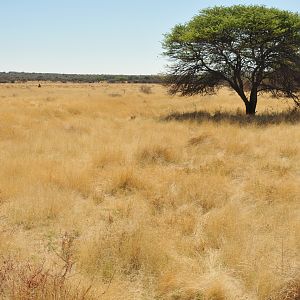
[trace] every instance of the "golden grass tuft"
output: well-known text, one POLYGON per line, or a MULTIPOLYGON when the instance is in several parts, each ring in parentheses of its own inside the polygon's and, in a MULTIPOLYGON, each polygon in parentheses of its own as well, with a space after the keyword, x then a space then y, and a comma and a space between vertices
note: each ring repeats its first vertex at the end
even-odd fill
POLYGON ((27 194, 11 199, 4 207, 6 206, 6 214, 9 220, 14 224, 21 225, 28 229, 39 226, 46 225, 50 222, 56 219, 66 210, 71 208, 76 198, 76 194, 61 190, 54 186, 46 186, 38 185, 36 186, 28 187, 27 194))
POLYGON ((92 238, 88 237, 83 239, 79 247, 79 262, 82 268, 88 272, 95 275, 100 275, 105 280, 109 280, 114 273, 124 274, 128 276, 136 274, 141 271, 148 273, 159 274, 167 264, 168 257, 164 250, 160 245, 158 238, 158 233, 150 232, 141 225, 133 225, 124 223, 116 224, 114 223, 104 230, 98 231, 92 238))
POLYGON ((285 101, 276 101, 266 96, 258 100, 258 116, 250 118, 242 114, 243 104, 235 95, 225 89, 215 96, 195 96, 190 98, 170 97, 163 86, 154 85, 144 88, 137 84, 76 84, 44 83, 40 90, 36 83, 0 85, 0 117, 2 121, 0 128, 0 299, 59 299, 224 300, 299 300, 300 208, 299 204, 300 134, 299 114, 285 101))
POLYGON ((116 170, 116 171, 110 179, 106 188, 106 192, 111 194, 114 195, 118 193, 128 194, 143 189, 144 184, 143 183, 143 182, 137 173, 131 168, 126 167, 128 168, 121 169, 123 168, 116 170))
POLYGON ((286 283, 273 293, 273 294, 270 298, 270 300, 279 300, 283 299, 290 300, 296 300, 300 298, 300 280, 298 279, 295 280, 291 280, 286 283))
POLYGON ((157 164, 170 163, 174 162, 177 160, 176 153, 169 148, 170 147, 166 147, 159 145, 149 145, 137 151, 136 158, 139 163, 144 164, 159 163, 157 164))

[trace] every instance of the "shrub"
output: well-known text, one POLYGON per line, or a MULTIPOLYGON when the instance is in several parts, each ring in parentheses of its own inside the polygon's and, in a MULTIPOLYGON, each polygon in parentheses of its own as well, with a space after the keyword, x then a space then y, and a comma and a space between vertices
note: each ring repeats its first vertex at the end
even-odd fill
POLYGON ((140 92, 146 94, 151 94, 152 92, 152 87, 147 85, 144 85, 140 86, 140 92))

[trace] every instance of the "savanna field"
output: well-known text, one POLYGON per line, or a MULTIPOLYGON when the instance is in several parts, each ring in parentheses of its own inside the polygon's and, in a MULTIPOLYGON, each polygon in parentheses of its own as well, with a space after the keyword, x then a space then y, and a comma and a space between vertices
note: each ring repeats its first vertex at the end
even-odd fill
POLYGON ((299 113, 291 112, 292 103, 263 96, 259 101, 257 117, 245 117, 242 100, 224 88, 218 95, 188 98, 171 97, 161 85, 119 84, 43 84, 39 89, 36 83, 0 85, 0 289, 0 299, 87 299, 246 300, 295 300, 300 298, 300 271, 299 267, 300 239, 300 120, 299 113))

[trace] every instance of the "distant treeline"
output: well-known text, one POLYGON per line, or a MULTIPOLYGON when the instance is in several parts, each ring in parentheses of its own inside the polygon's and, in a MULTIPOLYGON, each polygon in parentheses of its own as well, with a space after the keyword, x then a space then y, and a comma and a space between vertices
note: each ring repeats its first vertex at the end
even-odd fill
POLYGON ((39 81, 43 81, 60 82, 64 83, 68 82, 81 83, 109 82, 110 83, 162 83, 162 76, 156 75, 93 75, 69 74, 47 73, 37 73, 15 72, 0 72, 0 83, 12 83, 16 82, 39 81))

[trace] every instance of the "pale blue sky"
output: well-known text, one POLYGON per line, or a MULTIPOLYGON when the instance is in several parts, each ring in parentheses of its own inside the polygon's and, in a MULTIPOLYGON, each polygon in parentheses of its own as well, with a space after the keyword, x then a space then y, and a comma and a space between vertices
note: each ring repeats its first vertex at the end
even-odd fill
POLYGON ((247 4, 263 4, 293 11, 300 11, 300 0, 267 0, 263 1, 255 0, 244 1, 218 0, 89 0, 0 0, 0 26, 1 30, 0 71, 19 71, 73 73, 122 74, 155 74, 163 71, 167 61, 160 56, 163 34, 169 31, 175 24, 186 22, 202 8, 218 5, 247 4))

